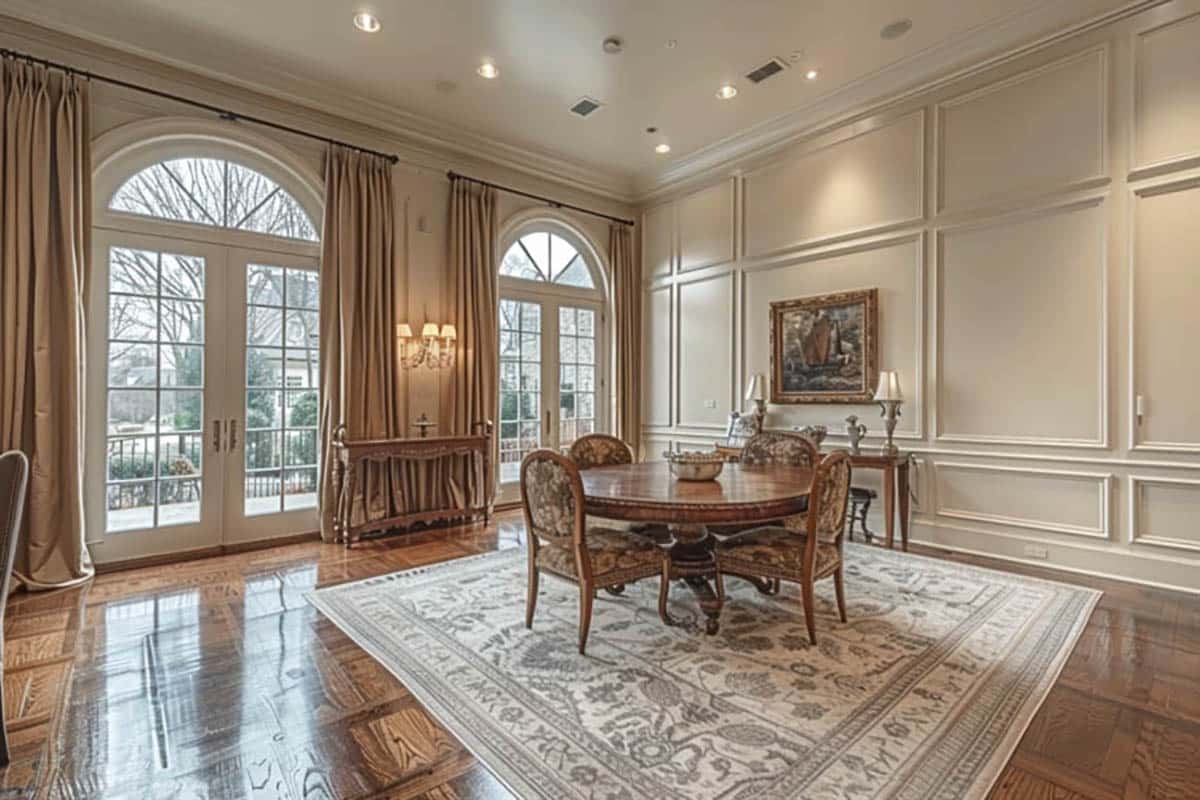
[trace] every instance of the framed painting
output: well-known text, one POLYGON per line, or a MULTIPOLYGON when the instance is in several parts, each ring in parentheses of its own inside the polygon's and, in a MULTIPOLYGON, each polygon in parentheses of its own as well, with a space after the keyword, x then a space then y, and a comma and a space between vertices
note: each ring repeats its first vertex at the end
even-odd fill
POLYGON ((871 401, 877 372, 878 346, 878 289, 866 289, 771 302, 771 402, 777 404, 830 403, 862 403, 871 401))

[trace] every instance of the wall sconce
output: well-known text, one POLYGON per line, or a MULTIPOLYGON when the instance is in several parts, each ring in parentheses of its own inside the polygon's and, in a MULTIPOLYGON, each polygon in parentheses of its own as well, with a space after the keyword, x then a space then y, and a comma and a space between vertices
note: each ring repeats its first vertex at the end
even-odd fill
POLYGON ((426 322, 422 328, 420 337, 414 336, 412 329, 408 323, 397 323, 396 328, 396 335, 399 341, 401 364, 404 369, 411 369, 423 364, 430 369, 443 369, 452 367, 455 360, 456 327, 452 324, 443 324, 440 328, 436 323, 426 322))

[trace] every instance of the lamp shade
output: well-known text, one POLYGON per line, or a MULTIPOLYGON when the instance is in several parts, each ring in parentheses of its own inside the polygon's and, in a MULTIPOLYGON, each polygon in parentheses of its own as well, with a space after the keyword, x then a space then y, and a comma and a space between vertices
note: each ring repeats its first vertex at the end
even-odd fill
POLYGON ((398 338, 407 339, 414 337, 411 327, 408 323, 397 323, 396 328, 396 334, 398 338))
POLYGON ((437 323, 428 322, 423 325, 421 336, 424 338, 436 338, 439 334, 439 329, 437 323))
POLYGON ((894 401, 899 402, 904 400, 900 386, 897 372, 893 370, 885 370, 880 372, 877 390, 873 399, 875 402, 894 401))
POLYGON ((748 400, 760 400, 764 399, 764 375, 757 373, 752 375, 747 385, 744 398, 748 400))
POLYGON ((457 336, 456 326, 452 324, 443 324, 441 330, 441 338, 448 340, 456 340, 457 336))

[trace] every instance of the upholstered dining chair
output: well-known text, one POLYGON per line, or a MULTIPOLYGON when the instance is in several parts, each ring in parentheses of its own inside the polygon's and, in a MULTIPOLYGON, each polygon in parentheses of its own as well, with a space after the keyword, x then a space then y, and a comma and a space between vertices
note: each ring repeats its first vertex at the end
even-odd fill
POLYGON ((631 447, 621 439, 607 434, 595 433, 583 436, 575 440, 570 447, 568 456, 581 470, 602 466, 632 464, 634 456, 631 447))
MULTIPOLYGON (((3 679, 3 623, 25 498, 29 469, 28 459, 22 452, 13 450, 0 454, 0 553, 2 573, 0 577, 0 684, 3 679)), ((10 759, 3 695, 0 691, 0 766, 8 766, 10 759)))
POLYGON ((718 576, 731 575, 800 583, 806 623, 811 642, 816 643, 814 596, 815 581, 833 576, 839 616, 843 623, 847 621, 845 606, 843 568, 843 541, 851 474, 850 457, 845 451, 838 451, 826 455, 815 468, 808 511, 802 536, 792 527, 770 526, 754 529, 721 541, 717 550, 718 576))
MULTIPOLYGON (((803 433, 789 432, 761 432, 750 438, 743 447, 739 460, 742 465, 751 466, 777 465, 812 468, 819 459, 818 450, 812 439, 803 433)), ((802 512, 774 523, 794 530, 799 533, 803 533, 805 516, 802 512)), ((760 527, 761 523, 750 526, 742 525, 714 526, 711 530, 719 536, 733 534, 751 527, 760 527)))
POLYGON ((669 564, 667 553, 649 540, 626 531, 586 525, 583 489, 578 466, 569 459, 543 448, 528 454, 521 466, 521 491, 528 536, 528 587, 526 611, 526 627, 531 629, 537 600, 540 572, 546 572, 578 584, 580 595, 578 647, 580 654, 585 652, 596 590, 626 585, 640 579, 659 576, 659 610, 661 616, 667 603, 669 564))

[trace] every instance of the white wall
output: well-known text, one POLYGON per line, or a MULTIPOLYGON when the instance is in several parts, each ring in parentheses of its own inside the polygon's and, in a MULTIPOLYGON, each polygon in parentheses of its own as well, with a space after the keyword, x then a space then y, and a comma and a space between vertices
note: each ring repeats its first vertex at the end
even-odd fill
MULTIPOLYGON (((643 209, 643 262, 646 266, 645 446, 650 454, 671 446, 706 446, 719 436, 749 374, 769 372, 769 302, 870 286, 880 289, 880 366, 898 369, 907 398, 896 436, 918 458, 914 539, 936 545, 1200 591, 1200 370, 1200 92, 1200 0, 1177 1, 905 100, 881 103, 856 117, 654 201, 643 209), (1133 410, 1140 394, 1146 414, 1139 422, 1133 410)), ((883 428, 877 408, 869 405, 770 405, 767 427, 826 424, 834 447, 844 442, 844 417, 854 412, 872 428, 866 448, 878 448, 883 428)), ((855 483, 878 486, 878 475, 863 472, 855 483)))

